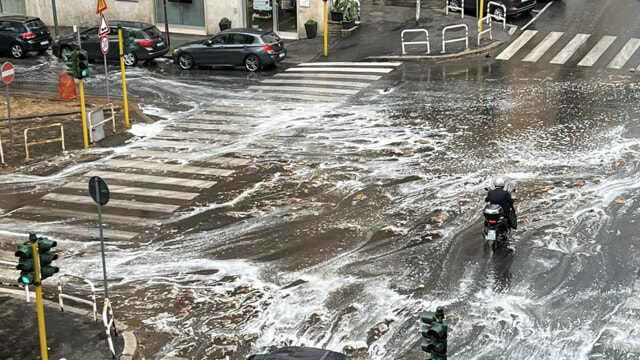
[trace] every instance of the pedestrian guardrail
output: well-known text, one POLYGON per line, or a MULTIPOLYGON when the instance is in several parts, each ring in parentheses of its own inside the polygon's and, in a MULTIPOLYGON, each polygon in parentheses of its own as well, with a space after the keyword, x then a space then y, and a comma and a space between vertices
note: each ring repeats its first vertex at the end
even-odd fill
POLYGON ((112 326, 114 331, 114 336, 118 336, 112 309, 109 299, 104 299, 103 312, 102 311, 104 327, 109 346, 113 359, 116 359, 115 351, 112 338, 110 332, 112 326))
POLYGON ((491 40, 493 40, 492 35, 492 17, 489 15, 485 17, 478 20, 478 28, 477 45, 480 46, 480 42, 482 34, 489 33, 489 36, 491 40), (481 31, 481 25, 483 21, 486 21, 488 25, 487 29, 481 31))
POLYGON ((507 10, 505 5, 494 1, 489 1, 487 4, 487 16, 489 16, 498 21, 501 21, 503 24, 503 29, 507 28, 506 27, 506 16, 507 10), (500 7, 503 9, 503 16, 499 16, 492 13, 491 12, 491 6, 495 6, 500 7))
MULTIPOLYGON (((109 122, 110 121, 112 122, 113 132, 115 133, 116 129, 115 124, 115 114, 114 107, 113 103, 111 103, 106 105, 108 110, 109 108, 111 112, 111 116, 98 123, 94 124, 90 124, 90 120, 88 125, 89 129, 89 136, 90 142, 93 142, 93 129, 103 125, 104 124, 109 122)), ((92 111, 87 115, 87 119, 92 119, 91 115, 96 112, 103 111, 104 108, 101 107, 97 109, 92 111)))
POLYGON ((446 7, 445 12, 447 16, 449 14, 449 10, 456 11, 458 11, 459 10, 461 14, 461 18, 464 18, 464 0, 461 0, 461 4, 460 7, 456 7, 455 5, 451 5, 450 0, 445 0, 446 2, 446 7))
POLYGON ((427 48, 426 54, 430 54, 430 49, 429 34, 427 30, 425 29, 406 29, 401 32, 402 54, 402 55, 406 55, 405 45, 417 45, 426 44, 427 48), (425 37, 425 41, 413 41, 405 42, 405 38, 404 37, 405 33, 424 33, 425 37))
POLYGON ((72 275, 64 274, 59 276, 57 285, 58 293, 58 299, 61 312, 64 312, 63 298, 73 300, 80 303, 87 304, 92 306, 93 314, 94 321, 97 321, 97 310, 96 301, 95 288, 93 284, 90 280, 85 279, 72 275), (91 301, 81 298, 63 293, 63 279, 76 280, 74 281, 83 282, 89 285, 90 291, 91 301))
POLYGON ((24 130, 24 139, 26 158, 28 161, 29 157, 29 146, 37 145, 56 142, 61 142, 62 146, 62 151, 65 152, 64 131, 62 123, 54 123, 56 124, 45 125, 37 127, 28 128, 24 130), (48 128, 53 127, 60 127, 60 137, 48 140, 37 141, 33 142, 28 142, 28 132, 32 130, 38 130, 48 128))
MULTIPOLYGON (((25 292, 26 302, 29 303, 30 303, 30 299, 31 295, 29 290, 29 286, 25 284, 23 285, 25 292)), ((4 265, 8 265, 14 270, 16 269, 16 265, 18 265, 14 262, 10 262, 2 260, 0 260, 0 264, 4 265)))
POLYGON ((446 53, 445 48, 446 43, 449 43, 461 41, 466 41, 466 50, 469 50, 468 27, 466 24, 457 24, 459 25, 454 25, 446 26, 442 31, 442 53, 446 53), (464 28, 465 30, 465 36, 463 37, 453 39, 449 40, 446 40, 446 31, 448 30, 457 29, 461 29, 464 28))

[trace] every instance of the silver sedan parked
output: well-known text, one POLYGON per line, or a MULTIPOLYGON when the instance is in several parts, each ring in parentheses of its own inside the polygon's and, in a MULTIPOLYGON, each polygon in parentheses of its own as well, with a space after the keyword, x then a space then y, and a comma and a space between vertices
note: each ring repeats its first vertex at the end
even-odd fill
POLYGON ((263 66, 274 65, 286 57, 286 51, 284 43, 274 32, 257 29, 243 29, 231 29, 225 30, 208 39, 186 43, 176 48, 173 55, 174 63, 179 65, 183 70, 188 70, 195 66, 244 66, 249 72, 259 71, 263 66))

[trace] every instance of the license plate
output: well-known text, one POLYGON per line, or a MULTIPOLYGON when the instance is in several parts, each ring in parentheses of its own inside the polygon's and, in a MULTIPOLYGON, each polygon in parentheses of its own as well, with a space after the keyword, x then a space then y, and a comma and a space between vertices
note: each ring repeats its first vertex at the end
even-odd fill
POLYGON ((41 40, 40 45, 47 45, 50 43, 47 41, 42 41, 41 40))
POLYGON ((495 230, 488 230, 487 236, 487 240, 496 240, 497 231, 495 230))
POLYGON ((283 58, 285 55, 285 53, 280 53, 279 56, 281 58, 283 58))

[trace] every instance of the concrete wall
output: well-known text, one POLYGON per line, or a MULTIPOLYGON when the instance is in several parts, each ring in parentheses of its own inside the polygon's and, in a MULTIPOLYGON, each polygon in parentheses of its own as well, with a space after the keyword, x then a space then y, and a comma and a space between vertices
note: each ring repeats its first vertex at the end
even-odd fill
MULTIPOLYGON (((318 36, 322 36, 324 29, 324 20, 323 16, 324 6, 324 2, 321 0, 309 0, 309 7, 304 7, 300 6, 300 0, 297 0, 298 2, 297 6, 298 8, 297 27, 300 38, 305 38, 306 36, 304 25, 308 20, 314 20, 318 23, 317 32, 318 36)), ((330 11, 331 1, 327 1, 327 11, 330 11)))
MULTIPOLYGON (((56 0, 56 7, 57 17, 59 26, 71 26, 75 24, 83 27, 99 25, 100 16, 96 13, 98 0, 56 0)), ((153 0, 124 1, 120 0, 105 0, 107 5, 107 9, 104 14, 110 26, 114 27, 117 20, 126 20, 153 23, 154 17, 153 6, 153 0)), ((53 19, 52 4, 51 0, 28 0, 26 3, 27 14, 38 16, 48 25, 53 26, 54 22, 53 19)))
POLYGON ((214 34, 220 31, 218 24, 223 17, 227 17, 232 23, 232 27, 238 28, 244 26, 242 17, 243 15, 242 4, 242 0, 205 0, 205 18, 207 34, 214 34))

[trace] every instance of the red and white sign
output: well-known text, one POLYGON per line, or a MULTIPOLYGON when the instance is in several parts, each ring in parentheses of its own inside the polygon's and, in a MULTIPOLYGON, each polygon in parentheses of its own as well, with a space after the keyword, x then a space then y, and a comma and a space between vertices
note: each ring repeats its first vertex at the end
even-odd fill
POLYGON ((2 81, 6 84, 10 84, 13 80, 15 75, 14 72, 14 68, 11 62, 4 62, 2 66, 1 71, 2 81))
POLYGON ((98 34, 99 38, 100 37, 104 36, 110 33, 110 28, 105 17, 103 13, 100 13, 100 24, 98 34))
POLYGON ((97 5, 97 12, 95 13, 101 13, 105 10, 107 9, 106 0, 98 0, 97 5))
POLYGON ((101 51, 104 55, 108 54, 109 50, 109 40, 107 36, 103 36, 101 37, 100 38, 100 47, 101 51))

